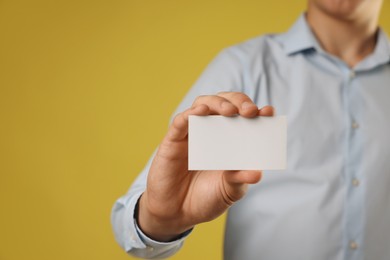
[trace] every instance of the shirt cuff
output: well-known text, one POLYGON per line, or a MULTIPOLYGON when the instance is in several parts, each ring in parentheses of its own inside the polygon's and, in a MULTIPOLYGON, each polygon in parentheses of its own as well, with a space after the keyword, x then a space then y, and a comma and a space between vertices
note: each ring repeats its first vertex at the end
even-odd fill
POLYGON ((160 249, 167 248, 181 247, 182 242, 186 239, 188 235, 192 232, 193 228, 189 230, 185 231, 185 232, 178 236, 178 238, 172 241, 168 242, 162 242, 154 240, 145 235, 139 227, 137 223, 136 219, 134 219, 134 224, 139 237, 149 250, 156 250, 160 249))

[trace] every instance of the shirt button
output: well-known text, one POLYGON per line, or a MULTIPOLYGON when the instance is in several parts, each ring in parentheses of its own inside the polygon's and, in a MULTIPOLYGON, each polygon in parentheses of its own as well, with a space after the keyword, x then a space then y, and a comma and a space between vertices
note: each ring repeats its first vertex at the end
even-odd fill
POLYGON ((353 121, 352 124, 352 128, 355 129, 359 128, 359 124, 355 121, 353 121))
POLYGON ((349 244, 350 249, 355 250, 359 247, 358 246, 356 242, 355 241, 351 241, 349 244))
POLYGON ((358 179, 354 178, 352 180, 352 185, 356 187, 359 186, 360 182, 358 179))

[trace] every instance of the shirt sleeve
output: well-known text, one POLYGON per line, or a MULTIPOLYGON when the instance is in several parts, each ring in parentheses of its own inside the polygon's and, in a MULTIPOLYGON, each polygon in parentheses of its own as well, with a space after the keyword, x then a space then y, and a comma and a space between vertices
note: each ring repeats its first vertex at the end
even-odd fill
MULTIPOLYGON (((142 233, 142 232, 137 226, 134 220, 134 213, 136 206, 138 200, 144 191, 146 187, 147 174, 155 154, 155 151, 143 170, 132 185, 126 194, 117 200, 113 207, 111 215, 111 220, 115 237, 120 246, 128 253, 138 257, 152 259, 169 257, 180 249, 189 232, 184 234, 184 236, 172 242, 164 243, 152 240, 142 233)), ((174 114, 179 113, 190 107, 197 96, 204 95, 212 95, 222 91, 244 91, 243 68, 240 57, 234 53, 231 48, 223 51, 211 62, 198 80, 184 98, 174 114)))
POLYGON ((176 240, 168 242, 160 242, 152 239, 145 235, 142 231, 138 226, 136 220, 134 220, 137 231, 138 234, 146 246, 146 251, 148 251, 148 257, 159 258, 164 258, 168 257, 173 254, 180 249, 183 244, 183 242, 188 235, 192 232, 192 229, 189 230, 180 235, 176 240))

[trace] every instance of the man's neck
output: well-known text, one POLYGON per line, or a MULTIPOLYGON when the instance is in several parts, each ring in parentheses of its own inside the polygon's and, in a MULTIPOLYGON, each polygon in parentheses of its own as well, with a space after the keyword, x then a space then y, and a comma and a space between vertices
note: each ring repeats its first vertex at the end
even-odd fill
POLYGON ((378 28, 377 23, 377 18, 366 21, 359 21, 339 19, 318 10, 312 9, 307 14, 307 20, 309 25, 320 43, 322 48, 329 53, 343 60, 348 66, 352 68, 367 56, 373 52, 375 48, 378 28))

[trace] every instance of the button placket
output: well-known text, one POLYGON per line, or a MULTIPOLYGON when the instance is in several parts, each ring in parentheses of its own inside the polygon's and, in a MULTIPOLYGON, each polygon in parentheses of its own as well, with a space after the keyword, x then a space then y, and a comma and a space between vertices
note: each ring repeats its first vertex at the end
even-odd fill
POLYGON ((356 74, 354 70, 350 70, 349 75, 349 79, 351 80, 355 78, 356 76, 356 74))
POLYGON ((361 115, 357 100, 359 92, 359 82, 357 82, 357 75, 355 71, 347 68, 344 72, 344 94, 346 123, 348 140, 346 144, 346 165, 345 169, 346 179, 350 181, 346 184, 347 188, 345 210, 345 233, 344 240, 346 249, 345 252, 345 259, 354 259, 359 255, 355 253, 359 250, 362 219, 355 217, 362 214, 362 210, 359 202, 365 189, 361 185, 359 176, 360 172, 355 162, 360 158, 360 135, 361 121, 360 123, 361 115))

